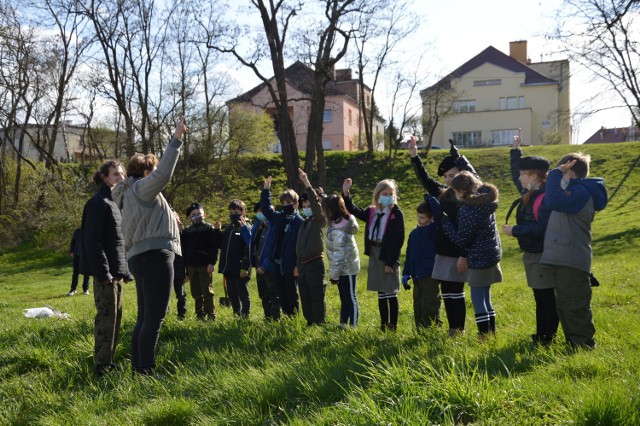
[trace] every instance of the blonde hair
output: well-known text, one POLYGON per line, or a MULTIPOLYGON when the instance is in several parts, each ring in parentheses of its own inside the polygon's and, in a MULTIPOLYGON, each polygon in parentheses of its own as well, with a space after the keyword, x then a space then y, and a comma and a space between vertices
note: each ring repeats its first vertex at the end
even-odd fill
POLYGON ((380 208, 379 197, 381 192, 389 189, 393 191, 394 202, 393 205, 397 204, 398 196, 397 197, 398 190, 398 186, 394 179, 384 179, 377 184, 373 192, 373 196, 372 198, 373 204, 376 208, 380 208))
POLYGON ((286 201, 294 204, 298 203, 299 199, 299 197, 297 193, 292 189, 286 189, 279 197, 280 202, 282 203, 286 201))

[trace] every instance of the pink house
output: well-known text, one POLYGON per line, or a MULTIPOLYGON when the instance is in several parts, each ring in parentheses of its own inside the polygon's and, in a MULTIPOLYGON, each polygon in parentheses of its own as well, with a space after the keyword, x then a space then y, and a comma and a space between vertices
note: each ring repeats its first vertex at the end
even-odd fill
MULTIPOLYGON (((359 106, 359 81, 353 78, 351 69, 335 70, 335 77, 328 85, 324 115, 323 146, 325 150, 344 151, 354 151, 366 149, 366 143, 364 125, 359 106)), ((289 113, 292 119, 296 135, 296 143, 298 148, 301 152, 306 148, 307 128, 310 110, 310 103, 311 85, 313 81, 313 70, 299 61, 285 69, 289 102, 289 113)), ((246 109, 251 109, 257 112, 264 111, 274 116, 275 108, 265 83, 263 83, 229 101, 228 104, 239 104, 246 109)), ((384 119, 376 115, 373 127, 374 141, 379 140, 377 149, 383 150, 384 119)), ((364 86, 367 107, 371 105, 371 92, 369 88, 364 86)), ((279 145, 273 151, 280 152, 279 145)), ((274 119, 274 124, 277 129, 277 120, 274 119)))

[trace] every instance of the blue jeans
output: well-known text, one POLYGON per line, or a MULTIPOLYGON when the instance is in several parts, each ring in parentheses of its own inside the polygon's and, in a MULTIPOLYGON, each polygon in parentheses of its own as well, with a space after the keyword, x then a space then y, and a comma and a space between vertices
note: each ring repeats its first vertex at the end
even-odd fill
POLYGON ((340 315, 340 323, 345 324, 347 323, 354 327, 358 325, 359 311, 359 306, 356 295, 356 281, 357 275, 341 275, 338 280, 338 289, 341 302, 340 315))

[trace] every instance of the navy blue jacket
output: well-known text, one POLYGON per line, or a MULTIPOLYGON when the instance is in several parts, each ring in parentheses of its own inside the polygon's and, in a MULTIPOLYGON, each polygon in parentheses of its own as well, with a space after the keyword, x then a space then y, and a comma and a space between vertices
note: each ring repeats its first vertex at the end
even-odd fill
POLYGON ((470 269, 484 269, 498 265, 502 255, 501 244, 494 215, 498 205, 498 191, 496 187, 490 184, 483 184, 479 189, 477 194, 472 195, 461 201, 457 219, 457 223, 451 220, 443 221, 443 229, 447 236, 454 242, 467 250, 467 264, 470 269))
POLYGON ((250 242, 249 225, 243 226, 236 224, 231 224, 223 230, 220 245, 220 255, 218 268, 218 272, 226 275, 235 276, 239 276, 241 271, 250 272, 250 259, 249 248, 250 242))
POLYGON ((434 215, 434 222, 425 226, 417 226, 410 234, 408 240, 405 261, 402 275, 408 275, 415 279, 426 277, 430 277, 432 273, 436 254, 436 239, 442 216, 438 200, 434 197, 428 196, 427 200, 434 215))
POLYGON ((274 234, 275 242, 270 248, 269 257, 271 261, 274 261, 274 255, 278 244, 280 244, 280 252, 281 256, 280 263, 280 272, 283 274, 291 274, 297 265, 296 247, 298 231, 304 220, 297 211, 290 215, 275 210, 271 201, 271 193, 269 189, 263 189, 261 193, 260 206, 262 212, 270 224, 274 234), (284 228, 284 236, 281 241, 278 241, 278 237, 282 228, 284 228))

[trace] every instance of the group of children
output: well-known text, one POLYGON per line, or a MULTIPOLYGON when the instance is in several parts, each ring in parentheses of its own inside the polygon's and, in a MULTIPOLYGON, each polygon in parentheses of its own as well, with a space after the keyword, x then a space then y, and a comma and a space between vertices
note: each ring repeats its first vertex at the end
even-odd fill
MULTIPOLYGON (((247 210, 243 201, 234 200, 229 204, 230 224, 223 232, 219 221, 214 225, 205 224, 202 206, 193 204, 187 213, 194 225, 182 231, 186 266, 198 317, 215 319, 211 276, 220 251, 218 271, 224 275, 225 287, 235 314, 247 317, 250 307, 248 283, 254 269, 265 319, 276 320, 282 315, 295 316, 300 308, 308 325, 326 323, 326 288, 325 253, 328 261, 328 281, 337 285, 340 298, 340 327, 357 327, 359 314, 356 285, 361 263, 355 237, 359 229, 357 218, 364 223, 364 253, 368 258, 367 290, 377 292, 381 330, 396 330, 398 323, 398 294, 401 283, 408 291, 413 281, 413 309, 416 328, 440 325, 440 304, 444 302, 450 336, 464 332, 466 315, 464 283, 469 284, 477 328, 481 340, 496 332, 496 313, 491 300, 490 286, 503 280, 500 262, 502 251, 495 213, 498 206, 498 188, 480 179, 472 166, 453 144, 449 154, 438 166, 438 175, 444 178, 444 184, 433 179, 424 168, 413 139, 408 143, 411 162, 417 177, 427 191, 424 201, 417 206, 417 226, 408 237, 405 262, 401 272, 400 257, 405 238, 404 215, 397 203, 397 185, 392 179, 381 180, 375 187, 370 205, 364 208, 355 205, 351 196, 352 179, 344 179, 341 194, 325 195, 321 188, 314 189, 303 171, 299 169, 299 177, 306 190, 301 196, 289 188, 279 195, 280 208, 276 210, 272 202, 271 176, 265 180, 259 202, 252 208, 258 220, 251 226, 246 218, 247 210), (198 267, 206 274, 205 285, 199 283, 198 267)), ((553 340, 560 321, 568 342, 575 346, 593 347, 595 330, 591 317, 589 277, 591 256, 589 231, 594 212, 606 206, 606 190, 601 179, 587 179, 589 158, 580 154, 566 155, 550 173, 549 161, 538 156, 522 157, 519 138, 515 138, 511 156, 511 174, 521 196, 511 207, 516 210, 516 226, 502 225, 504 235, 516 237, 522 250, 528 286, 533 289, 536 306, 536 332, 532 336, 533 342, 545 345, 553 340), (568 249, 568 244, 577 244, 578 249, 568 249)))

